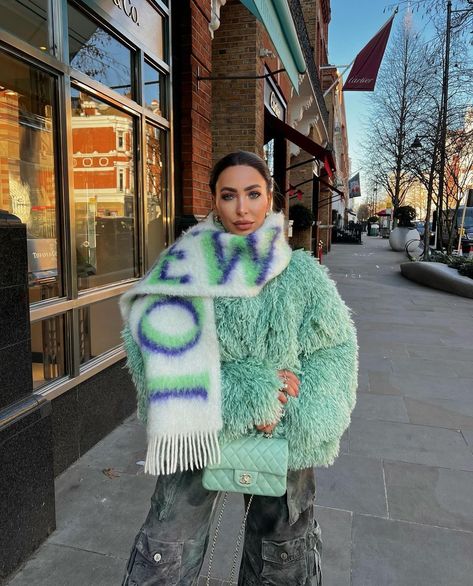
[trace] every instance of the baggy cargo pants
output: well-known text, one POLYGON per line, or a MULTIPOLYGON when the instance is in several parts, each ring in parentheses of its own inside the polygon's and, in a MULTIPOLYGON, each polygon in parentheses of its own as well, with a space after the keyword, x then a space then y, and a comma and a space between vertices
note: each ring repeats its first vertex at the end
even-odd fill
MULTIPOLYGON (((218 493, 210 492, 203 488, 201 471, 187 471, 159 477, 151 501, 151 507, 146 520, 136 537, 127 566, 123 586, 189 586, 197 584, 208 543, 212 509, 218 493)), ((315 483, 314 470, 289 471, 287 493, 282 497, 254 497, 248 514, 238 584, 242 586, 322 586, 320 529, 314 517, 315 483)))

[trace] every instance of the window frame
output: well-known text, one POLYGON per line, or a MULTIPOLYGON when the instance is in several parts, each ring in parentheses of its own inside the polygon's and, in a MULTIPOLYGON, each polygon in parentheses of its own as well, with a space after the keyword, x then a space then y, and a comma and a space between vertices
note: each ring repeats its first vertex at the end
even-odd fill
POLYGON ((147 255, 148 217, 146 206, 146 163, 145 158, 146 124, 155 125, 163 134, 163 157, 165 161, 165 189, 163 195, 163 217, 166 247, 174 240, 174 223, 173 158, 171 52, 171 10, 161 0, 150 0, 163 17, 163 60, 140 44, 140 40, 127 31, 125 36, 120 31, 120 25, 91 0, 71 1, 73 5, 134 51, 134 62, 132 70, 136 92, 133 100, 123 96, 72 68, 68 63, 68 33, 67 0, 50 0, 50 16, 49 31, 53 40, 52 53, 46 53, 0 28, 0 48, 12 57, 40 69, 54 77, 55 81, 54 105, 56 109, 55 123, 55 184, 57 192, 57 234, 62 274, 62 296, 36 302, 30 305, 30 322, 34 323, 60 314, 64 316, 65 337, 64 342, 65 375, 35 389, 34 394, 53 399, 122 359, 126 356, 122 347, 114 348, 80 366, 78 335, 78 317, 80 308, 95 302, 119 296, 139 280, 149 267, 147 255), (133 116, 135 120, 134 146, 136 159, 135 176, 136 230, 139 276, 119 282, 115 282, 83 291, 78 291, 75 245, 75 220, 73 194, 71 187, 73 172, 71 111, 71 89, 74 85, 133 116), (155 114, 143 106, 143 68, 145 61, 159 70, 162 75, 166 117, 155 114))

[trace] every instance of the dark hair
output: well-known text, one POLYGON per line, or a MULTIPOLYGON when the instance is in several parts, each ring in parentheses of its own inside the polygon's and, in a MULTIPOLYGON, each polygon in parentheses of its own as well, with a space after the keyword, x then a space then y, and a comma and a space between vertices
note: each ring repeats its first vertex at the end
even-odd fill
POLYGON ((221 173, 228 167, 241 165, 251 167, 260 173, 265 180, 268 190, 272 192, 273 182, 270 172, 266 163, 262 158, 255 154, 250 152, 240 150, 228 154, 219 160, 214 166, 210 174, 209 184, 212 195, 215 196, 216 192, 216 183, 221 173))

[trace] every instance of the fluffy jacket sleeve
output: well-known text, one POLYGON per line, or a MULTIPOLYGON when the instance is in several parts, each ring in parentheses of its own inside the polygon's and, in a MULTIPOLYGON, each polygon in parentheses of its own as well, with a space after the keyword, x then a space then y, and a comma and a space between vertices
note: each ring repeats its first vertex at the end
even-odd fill
POLYGON ((276 420, 280 413, 280 403, 278 399, 278 392, 281 382, 274 367, 256 358, 246 358, 235 360, 221 363, 222 391, 222 414, 224 422, 224 435, 227 440, 239 437, 254 428, 255 423, 268 424, 276 420))
POLYGON ((122 337, 127 358, 126 366, 129 371, 137 393, 137 418, 145 424, 147 420, 148 396, 146 387, 143 358, 140 349, 134 339, 128 324, 122 330, 122 337))
POLYGON ((290 449, 289 469, 299 469, 315 465, 326 466, 332 463, 338 454, 340 438, 350 422, 350 414, 355 404, 356 396, 358 365, 358 348, 355 328, 349 310, 341 298, 334 283, 329 277, 325 268, 317 264, 312 257, 305 255, 306 270, 304 270, 307 302, 299 332, 301 368, 299 398, 290 399, 286 407, 286 416, 283 422, 290 449))

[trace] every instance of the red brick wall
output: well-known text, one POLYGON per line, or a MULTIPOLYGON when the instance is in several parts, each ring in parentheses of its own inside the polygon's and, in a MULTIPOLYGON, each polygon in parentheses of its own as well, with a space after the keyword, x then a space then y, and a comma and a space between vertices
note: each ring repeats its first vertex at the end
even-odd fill
MULTIPOLYGON (((204 215, 210 210, 211 202, 208 186, 209 171, 211 166, 211 153, 212 145, 210 120, 211 116, 211 82, 206 80, 198 81, 196 75, 208 76, 212 73, 210 22, 210 0, 190 0, 185 18, 183 18, 179 30, 179 51, 182 69, 180 83, 174 90, 180 93, 181 125, 175 130, 180 132, 181 150, 180 157, 181 161, 182 183, 183 214, 204 215)), ((176 12, 173 18, 180 18, 180 14, 176 12)))
MULTIPOLYGON (((239 149, 248 150, 263 156, 264 132, 264 79, 250 79, 248 80, 218 80, 213 82, 212 95, 212 123, 213 145, 212 153, 214 162, 229 152, 239 149)), ((264 27, 238 0, 229 0, 221 10, 220 17, 221 23, 215 34, 212 46, 212 67, 214 76, 236 76, 241 75, 256 76, 265 74, 265 64, 271 72, 283 67, 264 27), (258 54, 263 47, 271 51, 276 56, 263 58, 258 54)), ((285 74, 275 75, 275 80, 287 100, 290 93, 290 82, 285 74)))
MULTIPOLYGON (((179 133, 180 180, 183 187, 176 197, 182 197, 182 214, 187 215, 205 215, 211 207, 211 198, 208 186, 209 172, 213 162, 228 152, 238 149, 245 149, 263 155, 264 131, 264 79, 197 81, 198 72, 203 76, 263 75, 265 63, 269 69, 275 70, 283 67, 263 26, 238 0, 228 0, 220 11, 220 24, 212 41, 209 28, 211 0, 189 0, 184 9, 173 17, 179 19, 177 26, 178 30, 174 45, 180 61, 180 72, 173 91, 178 92, 180 112, 178 127, 174 130, 179 133), (260 47, 272 50, 276 57, 261 58, 259 54, 260 47)), ((279 74, 275 80, 288 101, 291 89, 290 82, 285 74, 279 74)))
MULTIPOLYGON (((217 80, 213 82, 212 105, 212 123, 213 145, 212 154, 214 162, 229 152, 239 149, 262 153, 262 118, 258 111, 262 109, 263 80, 217 80)), ((220 17, 221 23, 215 34, 212 46, 213 68, 213 75, 217 76, 260 75, 262 65, 256 56, 257 46, 257 20, 238 0, 230 0, 221 10, 220 17)))

